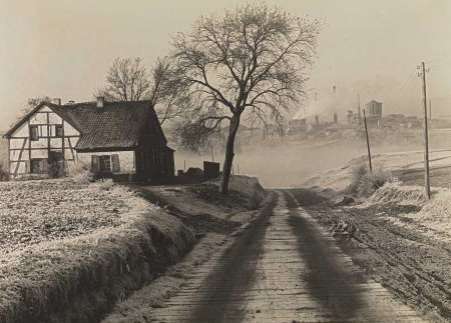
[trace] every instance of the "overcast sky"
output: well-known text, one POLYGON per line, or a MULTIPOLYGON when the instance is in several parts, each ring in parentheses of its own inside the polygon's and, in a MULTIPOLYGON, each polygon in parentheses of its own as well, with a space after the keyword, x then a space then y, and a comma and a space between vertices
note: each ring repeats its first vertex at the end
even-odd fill
MULTIPOLYGON (((96 89, 102 86, 107 69, 115 57, 141 57, 150 66, 157 56, 164 56, 170 48, 170 36, 179 31, 188 31, 196 18, 203 14, 220 13, 225 8, 232 8, 245 1, 221 0, 135 0, 123 1, 101 0, 0 0, 0 96, 1 100, 0 117, 0 130, 8 127, 29 97, 44 96, 59 97, 63 100, 88 101, 96 89)), ((337 85, 337 91, 343 99, 342 109, 352 108, 356 102, 357 92, 361 94, 363 103, 373 98, 384 102, 384 109, 389 112, 401 112, 416 114, 420 111, 420 81, 416 74, 416 67, 423 59, 432 68, 428 75, 433 108, 436 114, 451 114, 451 0, 283 0, 279 1, 266 1, 299 16, 307 15, 324 21, 317 58, 308 87, 323 97, 329 95, 332 85, 337 85)))

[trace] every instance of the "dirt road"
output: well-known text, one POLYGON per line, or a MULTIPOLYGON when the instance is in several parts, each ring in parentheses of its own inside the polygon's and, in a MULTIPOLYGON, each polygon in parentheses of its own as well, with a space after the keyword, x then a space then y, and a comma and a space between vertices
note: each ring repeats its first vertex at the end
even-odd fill
POLYGON ((352 239, 345 235, 341 238, 336 237, 340 242, 340 246, 359 266, 363 268, 376 280, 380 282, 395 295, 421 312, 427 313, 429 319, 434 322, 451 322, 451 274, 449 270, 451 266, 451 246, 449 242, 442 239, 445 233, 431 231, 426 227, 416 224, 402 213, 417 211, 413 205, 376 204, 365 207, 330 208, 323 206, 314 206, 309 209, 309 214, 325 227, 330 228, 339 225, 346 225, 353 230, 352 239))
POLYGON ((255 219, 248 229, 221 252, 214 254, 211 259, 190 273, 186 273, 187 279, 182 288, 142 316, 133 315, 133 322, 273 322, 425 322, 414 311, 396 301, 384 287, 368 278, 348 257, 344 255, 327 232, 321 229, 306 209, 302 208, 289 192, 278 192, 273 202, 268 204, 255 219))

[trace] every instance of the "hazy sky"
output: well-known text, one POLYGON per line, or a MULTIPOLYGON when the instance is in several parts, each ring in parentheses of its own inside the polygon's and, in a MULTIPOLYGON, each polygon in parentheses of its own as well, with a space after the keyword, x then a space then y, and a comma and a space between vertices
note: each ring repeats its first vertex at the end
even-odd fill
MULTIPOLYGON (((156 57, 165 55, 169 51, 170 36, 179 31, 187 31, 198 16, 214 12, 219 13, 225 8, 232 8, 245 1, 219 0, 131 0, 127 1, 105 0, 25 0, 0 0, 0 95, 1 99, 0 118, 0 129, 5 129, 13 120, 28 98, 45 95, 62 98, 63 102, 70 100, 81 101, 91 100, 95 89, 102 86, 107 69, 115 57, 142 57, 149 66, 156 57)), ((384 102, 384 109, 389 112, 397 111, 416 114, 420 111, 420 85, 415 68, 423 59, 432 68, 428 75, 433 108, 436 114, 451 114, 451 0, 283 0, 279 1, 266 1, 299 16, 308 15, 324 21, 317 58, 308 87, 322 96, 335 84, 344 103, 342 109, 352 108, 359 91, 363 102, 373 98, 384 102)))

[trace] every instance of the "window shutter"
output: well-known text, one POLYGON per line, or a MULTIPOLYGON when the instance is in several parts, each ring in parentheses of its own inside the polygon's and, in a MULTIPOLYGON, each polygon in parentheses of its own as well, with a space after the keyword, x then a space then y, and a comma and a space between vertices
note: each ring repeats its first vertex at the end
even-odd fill
POLYGON ((31 169, 30 162, 31 161, 27 160, 25 162, 25 172, 27 173, 31 173, 31 169))
POLYGON ((113 173, 118 172, 120 172, 120 165, 119 156, 118 154, 114 154, 111 156, 112 166, 112 171, 113 173))
POLYGON ((93 155, 91 157, 91 171, 95 173, 98 172, 99 172, 100 168, 99 156, 93 155))
POLYGON ((35 141, 39 139, 38 127, 34 125, 33 125, 31 126, 30 127, 30 139, 35 141))
POLYGON ((63 138, 63 126, 61 125, 56 125, 55 128, 55 137, 61 138, 62 136, 63 138))

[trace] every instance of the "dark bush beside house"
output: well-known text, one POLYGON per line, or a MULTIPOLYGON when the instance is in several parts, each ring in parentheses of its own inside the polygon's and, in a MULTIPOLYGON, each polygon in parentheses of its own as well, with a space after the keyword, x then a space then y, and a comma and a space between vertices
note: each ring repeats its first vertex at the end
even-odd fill
POLYGON ((0 181, 8 181, 9 179, 9 173, 7 169, 8 168, 3 165, 5 164, 0 163, 0 181))

